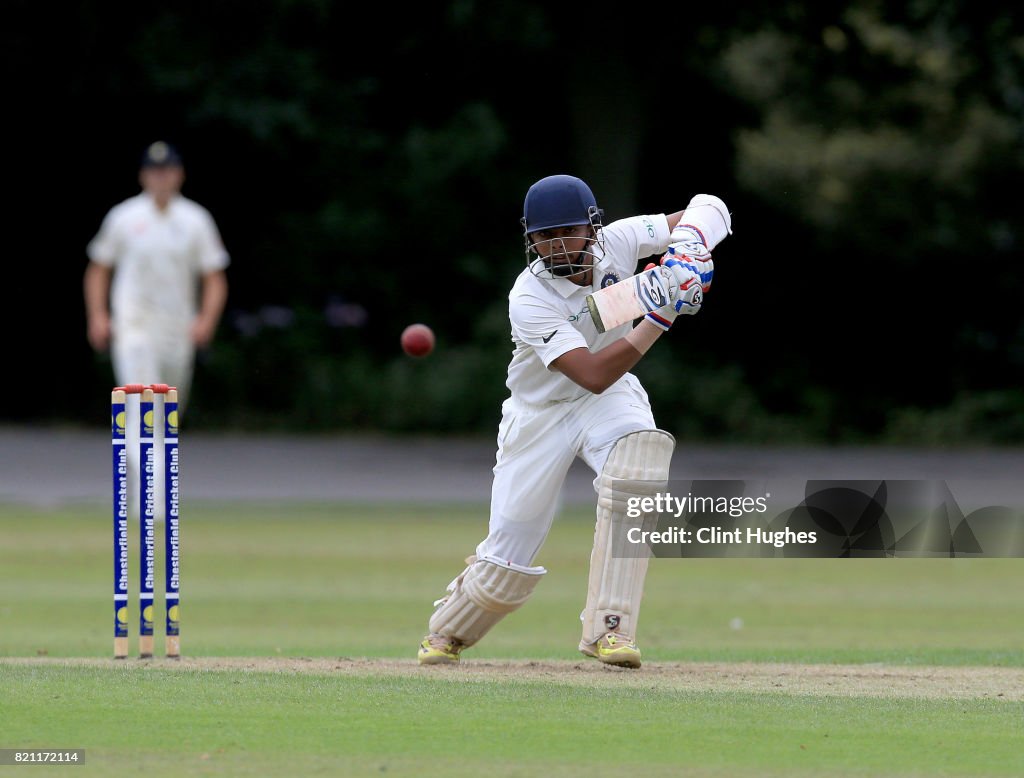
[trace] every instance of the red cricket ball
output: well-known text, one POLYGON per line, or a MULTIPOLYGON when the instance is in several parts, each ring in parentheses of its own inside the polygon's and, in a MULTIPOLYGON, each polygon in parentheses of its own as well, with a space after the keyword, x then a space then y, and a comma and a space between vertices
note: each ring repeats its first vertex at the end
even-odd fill
POLYGON ((403 350, 407 355, 415 357, 423 357, 431 353, 435 344, 435 336, 430 327, 421 323, 408 325, 402 333, 400 341, 403 350))

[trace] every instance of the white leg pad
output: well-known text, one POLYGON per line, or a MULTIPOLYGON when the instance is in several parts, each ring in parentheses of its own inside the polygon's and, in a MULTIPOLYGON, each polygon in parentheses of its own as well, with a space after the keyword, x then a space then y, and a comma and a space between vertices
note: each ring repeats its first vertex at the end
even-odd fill
POLYGON ((475 644, 506 615, 519 608, 529 598, 540 579, 547 571, 542 567, 527 567, 489 556, 476 559, 470 558, 468 567, 448 587, 449 595, 436 603, 438 607, 429 621, 429 631, 457 639, 467 647, 475 644))
POLYGON ((591 558, 586 607, 581 615, 583 626, 582 643, 592 644, 608 632, 619 632, 635 638, 643 589, 650 556, 647 547, 631 547, 628 554, 623 554, 625 533, 641 521, 627 516, 627 502, 629 498, 651 496, 665 490, 675 441, 669 433, 659 430, 645 430, 625 435, 615 443, 599 479, 597 513, 593 548, 591 558))

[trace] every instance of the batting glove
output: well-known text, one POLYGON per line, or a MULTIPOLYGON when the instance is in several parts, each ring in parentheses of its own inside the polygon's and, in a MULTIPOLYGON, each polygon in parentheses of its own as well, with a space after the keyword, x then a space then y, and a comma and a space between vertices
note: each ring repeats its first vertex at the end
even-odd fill
MULTIPOLYGON (((699 312, 703 299, 703 291, 699 275, 691 266, 668 256, 662 262, 663 271, 670 298, 670 304, 658 310, 647 314, 645 318, 656 326, 665 331, 669 330, 678 315, 693 315, 699 312)), ((648 270, 655 266, 653 264, 644 269, 648 270)))
POLYGON ((679 224, 674 229, 671 235, 672 242, 662 260, 663 265, 667 259, 672 258, 687 263, 700 278, 703 291, 707 292, 710 288, 713 277, 714 265, 711 253, 706 247, 703 236, 697 228, 689 225, 679 224))

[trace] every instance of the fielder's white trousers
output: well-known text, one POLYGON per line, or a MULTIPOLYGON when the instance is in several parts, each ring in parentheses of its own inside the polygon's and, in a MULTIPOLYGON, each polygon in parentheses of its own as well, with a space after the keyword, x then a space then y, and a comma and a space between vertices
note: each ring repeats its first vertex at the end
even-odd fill
POLYGON ((115 377, 119 385, 132 384, 148 385, 161 383, 177 387, 179 399, 179 413, 183 414, 187 402, 192 378, 195 350, 191 342, 187 326, 155 330, 151 328, 128 328, 122 325, 118 325, 111 343, 111 354, 115 377))
POLYGON ((613 446, 619 438, 632 432, 656 428, 647 394, 636 377, 629 373, 600 395, 589 394, 575 401, 556 403, 541 407, 524 405, 511 397, 504 402, 502 419, 499 426, 488 535, 477 547, 476 556, 493 555, 521 565, 531 565, 548 534, 559 506, 563 483, 575 458, 580 457, 598 477, 613 446))
MULTIPOLYGON (((151 385, 161 383, 177 387, 179 396, 179 417, 183 414, 191 383, 195 352, 190 340, 187 328, 179 327, 159 330, 139 328, 129 329, 120 324, 110 345, 114 372, 118 385, 135 384, 151 385)), ((138 404, 140 399, 139 395, 128 395, 128 425, 126 432, 127 457, 129 469, 129 515, 138 520, 141 503, 138 404)), ((164 460, 163 397, 157 397, 155 403, 157 412, 157 423, 154 428, 156 494, 155 515, 158 520, 164 519, 164 460)))

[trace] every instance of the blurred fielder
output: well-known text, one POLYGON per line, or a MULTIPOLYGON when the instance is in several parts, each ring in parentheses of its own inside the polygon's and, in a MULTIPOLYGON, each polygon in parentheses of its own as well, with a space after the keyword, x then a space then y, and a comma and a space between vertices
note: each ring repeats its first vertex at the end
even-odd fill
MULTIPOLYGON (((115 381, 120 385, 164 383, 178 388, 180 413, 186 408, 191 384, 196 349, 204 348, 212 341, 226 302, 228 290, 225 269, 230 261, 213 218, 206 208, 180 194, 185 175, 181 154, 172 146, 160 140, 147 147, 142 157, 139 175, 142 192, 114 206, 105 217, 98 233, 87 246, 89 261, 83 280, 89 344, 98 352, 111 351, 115 381)), ((138 470, 138 429, 130 423, 128 453, 133 474, 138 470)), ((133 515, 137 514, 138 495, 132 490, 133 515)), ((158 480, 162 480, 162 467, 157 467, 158 480)), ((157 445, 160 459, 163 446, 157 445)), ((137 485, 137 476, 128 481, 137 485)))
POLYGON ((532 564, 551 528, 564 479, 575 458, 579 457, 596 473, 597 512, 579 651, 604 663, 639 668, 642 657, 635 638, 648 558, 613 553, 613 539, 626 529, 625 500, 630 489, 667 480, 675 440, 655 424, 648 398, 638 379, 629 372, 679 315, 696 314, 713 277, 712 249, 731 232, 731 216, 720 198, 697 194, 685 210, 668 215, 634 216, 605 225, 591 189, 579 178, 557 174, 537 181, 526 194, 522 221, 528 261, 509 294, 509 315, 514 349, 506 379, 511 395, 504 403, 498 432, 488 534, 438 602, 419 650, 420 664, 457 664, 462 650, 477 643, 494 625, 525 602, 547 570, 532 564), (640 259, 665 253, 660 266, 672 299, 633 326, 631 322, 599 334, 586 300, 589 294, 635 274, 640 259))
POLYGON ((228 296, 225 269, 230 261, 213 218, 205 208, 179 193, 186 174, 178 151, 162 141, 148 146, 142 158, 139 180, 143 191, 113 207, 106 215, 98 232, 86 249, 90 262, 85 273, 84 288, 89 343, 98 351, 111 350, 115 377, 119 385, 164 383, 178 387, 180 407, 185 407, 191 382, 195 351, 211 343, 228 296))

